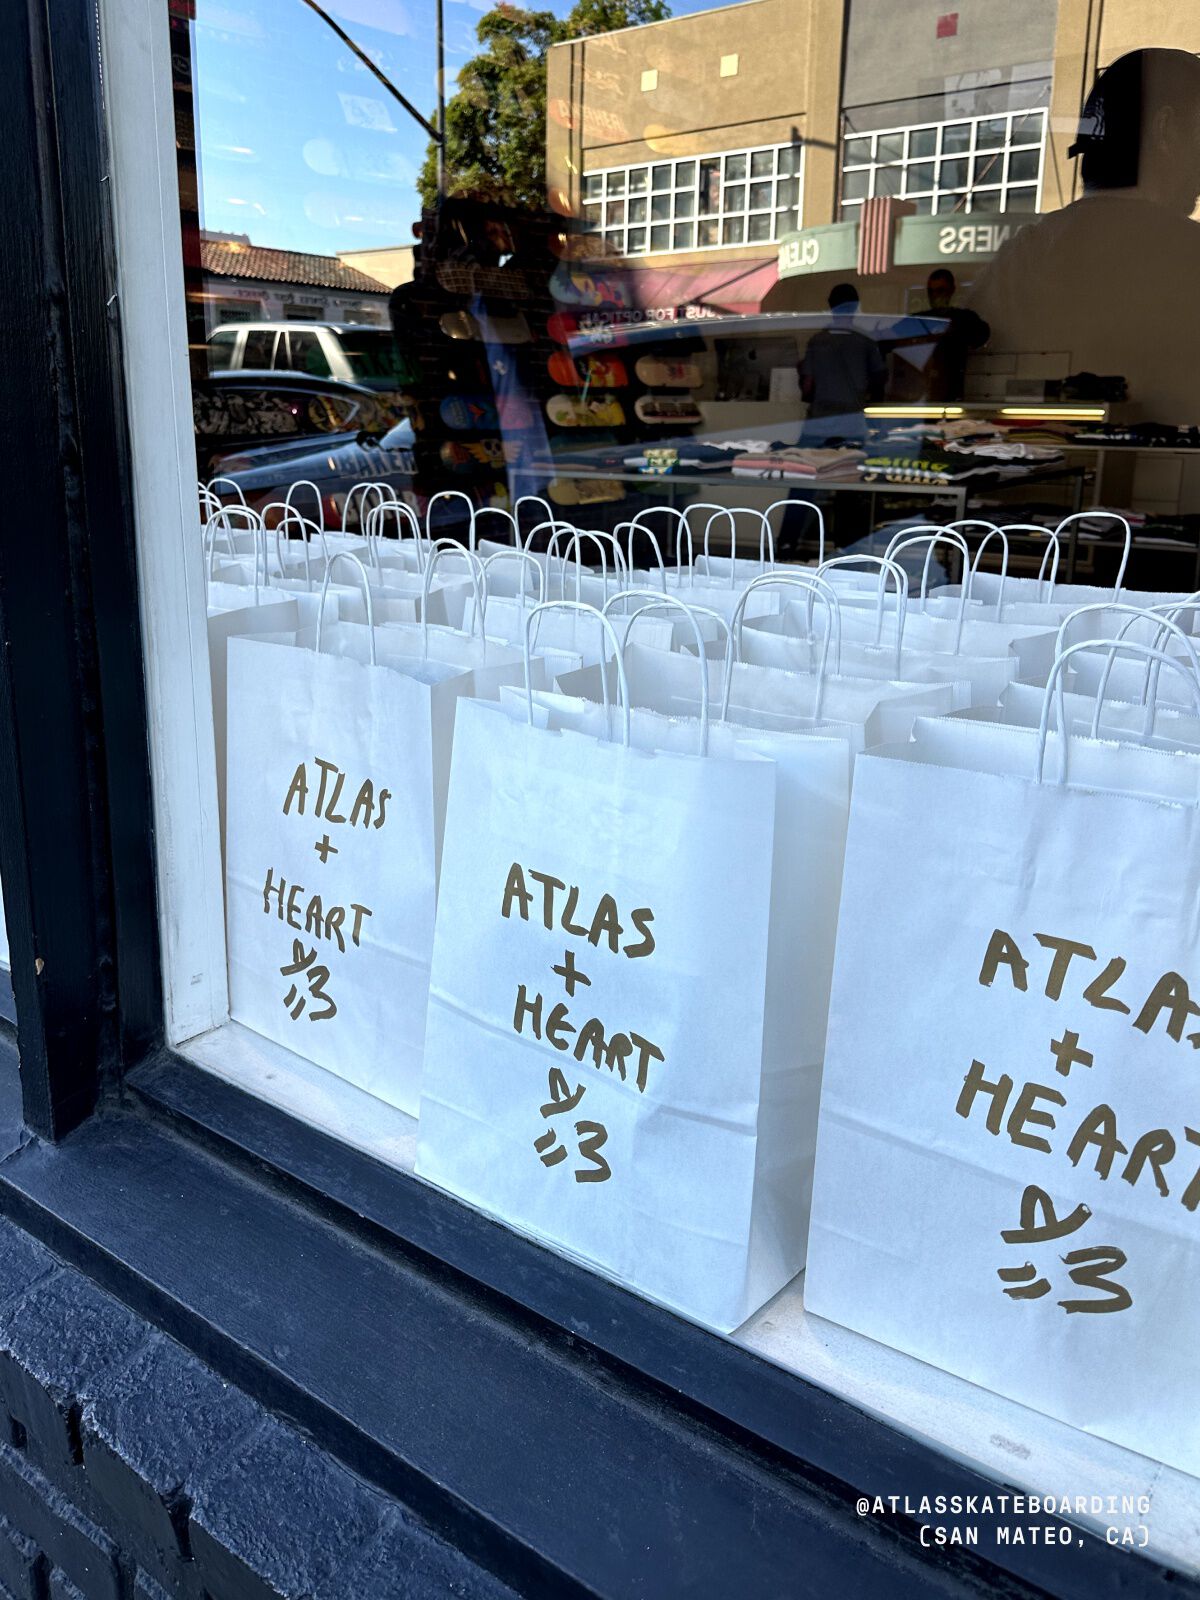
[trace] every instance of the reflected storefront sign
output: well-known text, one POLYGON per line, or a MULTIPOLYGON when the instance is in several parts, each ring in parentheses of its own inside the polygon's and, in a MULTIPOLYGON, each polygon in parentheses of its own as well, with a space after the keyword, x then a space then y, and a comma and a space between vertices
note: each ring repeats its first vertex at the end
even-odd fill
POLYGON ((965 263, 979 263, 991 260, 1020 229, 1038 221, 1037 213, 975 212, 965 216, 905 217, 898 222, 892 259, 895 265, 926 264, 944 260, 965 263))
POLYGON ((857 262, 859 225, 853 221, 814 227, 787 234, 780 242, 778 257, 778 271, 780 279, 822 272, 854 270, 857 262))
MULTIPOLYGON (((1020 229, 1038 221, 1038 213, 975 212, 964 216, 903 216, 896 219, 892 251, 882 270, 895 266, 930 265, 943 260, 965 264, 989 262, 1020 229)), ((859 258, 859 222, 851 221, 800 230, 786 235, 779 244, 778 271, 780 279, 830 272, 859 272, 864 276, 877 275, 863 270, 859 258)))

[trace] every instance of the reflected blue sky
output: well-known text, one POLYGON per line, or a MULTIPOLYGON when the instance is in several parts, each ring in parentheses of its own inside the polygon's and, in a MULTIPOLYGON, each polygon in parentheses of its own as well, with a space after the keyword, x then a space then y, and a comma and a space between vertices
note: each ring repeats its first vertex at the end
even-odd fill
MULTIPOLYGON (((198 0, 193 34, 202 225, 211 231, 247 233, 255 244, 326 254, 410 243, 419 208, 414 182, 427 145, 424 132, 302 0, 198 0)), ((336 0, 326 8, 397 86, 431 120, 435 104, 434 0, 336 0)), ((445 0, 447 75, 451 91, 458 67, 478 49, 474 29, 487 0, 445 0)), ((704 0, 674 0, 674 15, 707 9, 704 0)), ((562 15, 570 4, 552 0, 552 9, 562 15)))

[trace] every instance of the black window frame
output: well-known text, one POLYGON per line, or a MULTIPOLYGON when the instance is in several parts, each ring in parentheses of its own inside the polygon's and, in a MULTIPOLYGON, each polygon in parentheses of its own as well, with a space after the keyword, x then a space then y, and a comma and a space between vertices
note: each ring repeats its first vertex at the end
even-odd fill
MULTIPOLYGON (((94 1200, 115 1160, 145 1146, 144 1192, 131 1199, 185 1243, 197 1203, 220 1207, 226 1180, 284 1204, 323 1242, 314 1265, 350 1293, 366 1255, 459 1298, 465 1336, 486 1326, 496 1367, 477 1373, 480 1408, 529 1371, 516 1358, 535 1348, 652 1422, 664 1461, 707 1459, 714 1475, 739 1474, 707 1577, 690 1593, 747 1594, 746 1574, 777 1575, 778 1593, 828 1589, 886 1569, 889 1594, 976 1593, 1177 1596, 1188 1583, 1147 1556, 1118 1551, 1085 1532, 1070 1549, 1005 1546, 988 1561, 973 1552, 922 1549, 915 1517, 858 1518, 859 1494, 997 1494, 1004 1487, 804 1379, 685 1321, 203 1071, 165 1043, 154 844, 154 816, 122 351, 94 0, 22 0, 0 10, 0 93, 8 115, 0 162, 6 213, 28 220, 0 236, 11 306, 0 385, 9 437, 24 441, 0 540, 0 871, 11 948, 24 1128, 0 1164, 0 1208, 265 1400, 290 1413, 359 1472, 417 1503, 528 1594, 635 1593, 625 1572, 612 1577, 611 1519, 656 1516, 662 1543, 644 1556, 645 1593, 671 1595, 688 1539, 712 1509, 699 1477, 682 1472, 662 1508, 641 1506, 637 1469, 593 1414, 562 1415, 594 1455, 620 1468, 594 1477, 594 1504, 574 1504, 571 1565, 549 1551, 548 1527, 567 1511, 550 1486, 505 1526, 455 1488, 465 1441, 454 1438, 415 1466, 367 1415, 349 1415, 323 1392, 319 1375, 345 1353, 320 1351, 321 1329, 301 1322, 295 1337, 314 1340, 313 1367, 273 1358, 272 1306, 235 1338, 187 1251, 152 1273, 141 1236, 94 1200), (150 1153, 167 1142, 204 1166, 212 1193, 186 1197, 150 1153)), ((0 1074, 14 1063, 13 1035, 0 1003, 0 1074)), ((253 1304, 254 1285, 228 1283, 225 1292, 253 1304)), ((370 1370, 365 1376, 380 1392, 396 1374, 370 1370)))

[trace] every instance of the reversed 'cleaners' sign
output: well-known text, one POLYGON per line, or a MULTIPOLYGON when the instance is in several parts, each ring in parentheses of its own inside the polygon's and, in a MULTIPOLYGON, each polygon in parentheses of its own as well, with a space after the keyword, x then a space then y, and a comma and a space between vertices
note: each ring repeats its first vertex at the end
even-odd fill
POLYGON ((411 1113, 417 1109, 434 908, 433 788, 428 709, 422 710, 423 687, 384 669, 272 643, 234 639, 229 656, 227 911, 232 1016, 300 1056, 411 1113))

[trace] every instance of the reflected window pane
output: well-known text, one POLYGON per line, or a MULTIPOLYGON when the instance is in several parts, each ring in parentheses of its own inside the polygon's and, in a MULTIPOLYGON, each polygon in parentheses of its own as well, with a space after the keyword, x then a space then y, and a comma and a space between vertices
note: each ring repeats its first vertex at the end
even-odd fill
POLYGON ((628 221, 632 223, 640 223, 645 222, 647 215, 647 198, 641 198, 631 199, 628 203, 628 221))
POLYGON ((590 228, 598 227, 601 222, 601 207, 597 204, 583 206, 583 219, 586 225, 590 228))
POLYGON ((696 197, 694 191, 676 193, 675 198, 675 214, 677 218, 686 218, 691 217, 695 214, 696 197))
POLYGON ((670 219, 671 213, 671 196, 667 194, 655 194, 651 200, 650 214, 652 221, 666 221, 670 219))
POLYGON ((747 189, 743 183, 733 185, 726 185, 724 192, 724 211, 740 211, 745 209, 747 189))
POLYGON ((867 197, 871 192, 871 169, 860 169, 843 173, 842 188, 843 199, 861 199, 867 197))
POLYGON ((648 168, 634 168, 629 174, 628 186, 631 194, 644 194, 648 187, 649 179, 648 168))
POLYGON ((605 222, 607 227, 623 223, 625 219, 625 204, 622 200, 614 202, 609 202, 606 206, 605 222))
POLYGON ((932 161, 912 164, 906 170, 905 193, 911 195, 931 190, 934 186, 935 165, 932 161))
POLYGON ((1043 117, 1041 112, 1036 112, 1013 116, 1012 123, 1011 143, 1015 145, 1040 142, 1043 134, 1043 117))
POLYGON ((967 207, 967 197, 962 194, 942 194, 937 197, 934 209, 937 214, 961 212, 965 211, 967 207))
POLYGON ((871 136, 848 137, 844 142, 843 160, 845 165, 852 165, 871 162, 873 155, 873 140, 871 136))
POLYGON ((798 180, 794 178, 787 178, 780 181, 777 185, 776 201, 779 206, 794 207, 799 201, 799 189, 798 180))
POLYGON ((768 177, 773 174, 775 157, 772 149, 752 152, 750 159, 750 174, 751 178, 762 177, 768 177))
POLYGON ((749 205, 751 210, 769 209, 773 202, 773 185, 769 181, 750 184, 749 195, 749 205))
POLYGON ((1036 211, 1037 197, 1036 184, 1031 186, 1015 188, 1011 187, 1007 190, 1004 209, 1011 211, 1036 211))
MULTIPOLYGON (((796 146, 788 146, 781 149, 778 153, 778 170, 781 175, 794 175, 799 173, 801 162, 801 149, 796 146)), ((849 162, 849 156, 845 159, 849 162)))
POLYGON ((655 166, 652 170, 652 188, 656 191, 667 189, 671 187, 671 168, 669 164, 655 166))
POLYGON ((876 160, 880 162, 902 160, 905 152, 905 135, 901 133, 894 133, 879 136, 877 141, 876 160))
POLYGON ((583 196, 585 200, 599 198, 603 191, 603 176, 599 174, 586 174, 583 179, 583 196))
POLYGON ((1008 160, 1008 178, 1010 183, 1015 182, 1035 181, 1038 175, 1040 163, 1040 150, 1022 150, 1010 153, 1008 160))
POLYGON ((875 177, 875 195, 898 196, 901 190, 904 169, 898 166, 876 168, 875 177))
POLYGON ((797 230, 798 224, 798 219, 794 210, 780 210, 775 213, 775 237, 780 237, 789 232, 797 230))
POLYGON ((937 141, 937 128, 918 128, 909 133, 909 159, 932 156, 936 153, 937 141))
POLYGON ((631 228, 627 236, 627 253, 632 254, 645 253, 647 248, 647 230, 643 228, 631 228))
POLYGON ((696 163, 693 161, 677 162, 674 169, 674 181, 676 187, 694 188, 696 181, 696 163))
POLYGON ((720 161, 702 161, 700 165, 699 184, 700 208, 702 212, 716 213, 720 208, 720 161))
POLYGON ((770 240, 773 232, 772 217, 768 212, 751 216, 748 220, 747 236, 749 241, 757 242, 770 240))
POLYGON ((727 182, 744 180, 746 173, 746 157, 741 154, 725 156, 725 178, 727 182))
POLYGON ((1008 119, 1001 117, 982 121, 976 127, 975 147, 978 150, 1000 149, 1005 143, 1008 119))
POLYGON ((656 251, 669 249, 670 231, 669 226, 657 226, 650 229, 650 249, 656 251))
POLYGON ((931 214, 933 207, 933 198, 930 194, 914 198, 915 215, 926 215, 931 214))
POLYGON ((943 188, 952 188, 965 187, 967 181, 968 163, 965 158, 940 162, 938 177, 939 186, 943 188))
POLYGON ((973 165, 973 183, 977 185, 1000 182, 1003 174, 1004 155, 1002 151, 975 158, 973 165))
POLYGON ((700 246, 711 246, 719 243, 718 236, 719 224, 714 220, 708 220, 698 223, 698 236, 697 241, 700 246))
POLYGON ((606 183, 606 194, 624 194, 626 185, 626 175, 624 171, 614 171, 607 174, 606 183))
POLYGON ((723 226, 722 241, 727 244, 739 244, 744 242, 744 219, 740 217, 726 218, 723 226))
POLYGON ((672 237, 672 247, 677 250, 691 248, 694 240, 694 225, 690 223, 677 223, 674 227, 672 237))
POLYGON ((965 151, 970 148, 971 127, 969 123, 950 124, 942 129, 942 154, 965 151))

